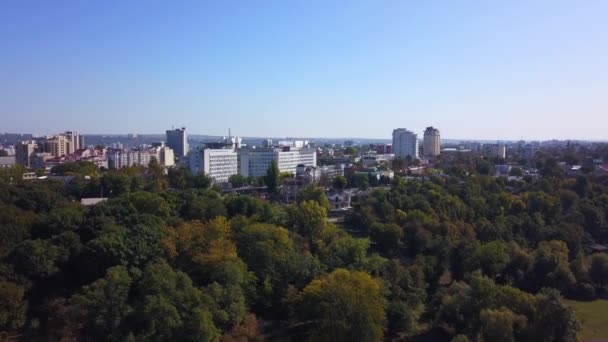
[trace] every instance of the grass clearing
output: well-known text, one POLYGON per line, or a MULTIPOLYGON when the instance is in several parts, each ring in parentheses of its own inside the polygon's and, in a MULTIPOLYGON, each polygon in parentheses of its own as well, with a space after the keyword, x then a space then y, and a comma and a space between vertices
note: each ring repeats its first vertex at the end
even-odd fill
POLYGON ((569 300, 565 301, 576 310, 577 316, 582 325, 582 329, 579 333, 579 340, 584 341, 595 339, 608 339, 608 300, 597 300, 589 302, 569 300))

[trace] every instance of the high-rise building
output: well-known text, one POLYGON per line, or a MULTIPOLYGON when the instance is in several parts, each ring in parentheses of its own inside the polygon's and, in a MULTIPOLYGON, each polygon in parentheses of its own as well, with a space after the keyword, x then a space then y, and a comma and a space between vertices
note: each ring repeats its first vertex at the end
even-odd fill
POLYGON ((239 166, 240 174, 246 177, 260 177, 266 175, 268 169, 273 160, 276 162, 280 172, 294 173, 295 175, 298 165, 311 166, 315 167, 317 164, 316 153, 316 149, 309 148, 301 149, 289 148, 274 148, 242 149, 240 152, 240 164, 239 166))
POLYGON ((404 128, 398 128, 393 130, 393 140, 392 147, 395 157, 405 157, 409 156, 413 159, 419 159, 418 146, 418 139, 416 134, 404 128))
POLYGON ((71 144, 69 139, 64 135, 60 134, 47 139, 46 138, 44 151, 49 153, 54 157, 61 157, 72 153, 71 150, 71 144))
POLYGON ((505 159, 506 157, 506 146, 503 144, 496 143, 498 144, 493 144, 488 146, 487 153, 492 157, 501 159, 505 159))
POLYGON ((438 156, 440 153, 440 148, 441 144, 440 137, 440 131, 431 126, 426 128, 423 139, 423 153, 425 157, 430 157, 430 158, 438 156))
POLYGON ((82 136, 76 131, 67 131, 60 135, 61 136, 65 137, 65 140, 67 140, 67 154, 72 154, 77 150, 84 148, 84 140, 82 136))
POLYGON ((210 176, 214 182, 220 183, 224 183, 228 182, 230 176, 238 173, 238 157, 237 152, 233 149, 212 149, 206 148, 196 150, 189 153, 189 164, 192 174, 196 174, 202 172, 210 176))
POLYGON ((30 157, 35 153, 36 145, 35 141, 23 141, 15 145, 15 159, 16 163, 24 166, 29 168, 31 165, 30 157))
POLYGON ((183 157, 187 155, 189 150, 188 141, 188 137, 187 132, 185 127, 172 130, 166 130, 166 138, 167 140, 166 145, 175 151, 175 157, 183 157))

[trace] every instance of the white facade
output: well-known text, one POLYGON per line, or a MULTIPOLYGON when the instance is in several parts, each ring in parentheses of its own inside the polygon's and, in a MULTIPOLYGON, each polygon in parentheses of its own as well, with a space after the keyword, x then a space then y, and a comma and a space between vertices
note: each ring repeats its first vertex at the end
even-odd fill
POLYGON ((203 172, 211 177, 215 182, 222 183, 228 182, 230 176, 238 173, 238 155, 236 151, 232 149, 200 149, 196 151, 192 151, 189 155, 189 163, 190 169, 193 174, 203 172))
POLYGON ((431 126, 432 127, 427 127, 424 133, 423 144, 423 153, 425 157, 437 157, 440 153, 440 149, 441 143, 440 138, 440 134, 439 130, 431 126))
POLYGON ((276 149, 246 149, 240 151, 240 174, 246 177, 260 177, 266 175, 268 169, 272 161, 276 161, 280 172, 286 172, 295 174, 297 166, 301 164, 308 166, 317 166, 316 149, 293 149, 285 150, 278 148, 276 149))
POLYGON ((409 156, 413 159, 419 159, 418 146, 418 139, 416 134, 406 129, 402 128, 397 129, 393 130, 393 142, 392 146, 395 157, 405 157, 409 156))
POLYGON ((170 167, 174 165, 175 164, 175 160, 174 151, 170 148, 165 146, 165 147, 160 148, 158 152, 159 160, 160 164, 166 167, 170 167))

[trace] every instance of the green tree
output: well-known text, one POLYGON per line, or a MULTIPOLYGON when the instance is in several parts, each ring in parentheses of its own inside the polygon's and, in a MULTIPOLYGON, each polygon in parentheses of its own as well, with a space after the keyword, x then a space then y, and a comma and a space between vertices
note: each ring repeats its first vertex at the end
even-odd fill
POLYGON ((27 301, 25 297, 25 289, 21 286, 12 282, 0 281, 0 329, 5 330, 16 330, 21 328, 25 323, 26 319, 27 301))
POLYGON ((309 201, 304 201, 291 206, 288 211, 290 218, 291 224, 295 231, 312 242, 318 238, 326 226, 327 224, 327 210, 317 202, 311 200, 309 201))
POLYGON ((295 300, 295 308, 296 317, 302 322, 309 322, 311 337, 316 340, 325 341, 382 341, 385 322, 384 308, 385 304, 381 283, 364 272, 354 272, 343 269, 338 269, 330 273, 314 280, 304 288, 295 300))
POLYGON ((148 265, 144 271, 142 279, 135 285, 141 298, 136 309, 137 314, 135 327, 143 327, 133 332, 138 340, 165 341, 169 340, 182 341, 219 341, 219 331, 213 322, 213 318, 208 309, 213 298, 206 298, 204 294, 194 286, 190 278, 184 272, 174 271, 166 262, 159 262, 148 265))
POLYGON ((248 178, 239 174, 234 174, 229 177, 229 180, 228 180, 233 188, 237 188, 242 187, 248 184, 248 178))
POLYGON ((558 341, 573 342, 578 341, 577 334, 581 327, 573 308, 564 303, 558 291, 554 289, 544 289, 536 295, 537 303, 537 314, 538 318, 533 324, 532 328, 535 335, 532 340, 541 341, 558 341))
POLYGON ((133 310, 127 301, 132 282, 132 279, 124 266, 117 266, 107 270, 105 277, 98 280, 89 285, 83 287, 82 291, 72 297, 70 301, 71 305, 75 306, 83 326, 83 334, 91 338, 96 338, 103 337, 109 340, 117 340, 121 337, 121 333, 120 329, 123 324, 125 319, 133 310))
POLYGON ((506 245, 501 241, 494 241, 480 245, 474 252, 472 256, 471 255, 470 266, 471 270, 480 269, 483 274, 492 278, 501 273, 509 261, 509 256, 506 251, 506 245))
POLYGON ((483 337, 483 341, 510 342, 516 341, 515 340, 514 330, 519 330, 525 327, 527 323, 527 318, 522 315, 516 315, 511 310, 504 308, 498 309, 483 309, 480 314, 481 329, 481 333, 483 337))
POLYGON ((575 283, 576 279, 570 269, 568 261, 568 248, 564 242, 553 240, 540 242, 538 248, 533 254, 534 261, 532 267, 529 272, 529 276, 532 281, 532 287, 538 289, 542 287, 552 287, 560 290, 564 290, 575 283))
POLYGON ((343 176, 339 175, 334 178, 332 185, 335 189, 339 190, 343 190, 347 186, 348 182, 346 178, 343 176))
POLYGON ((312 185, 307 187, 301 191, 298 198, 298 202, 309 201, 314 201, 327 210, 331 207, 328 199, 325 193, 325 190, 321 187, 312 185))
POLYGON ((276 197, 278 194, 280 182, 280 173, 277 162, 274 160, 272 160, 265 177, 264 180, 268 190, 268 193, 272 196, 276 197))
POLYGON ((51 241, 38 239, 36 240, 27 240, 15 248, 10 258, 17 271, 30 277, 34 277, 43 278, 51 276, 59 271, 58 264, 66 260, 65 252, 60 248, 53 245, 51 241))
POLYGON ((418 331, 418 322, 424 309, 424 302, 426 298, 426 283, 421 270, 415 267, 406 268, 399 260, 394 259, 387 262, 382 272, 382 278, 388 293, 386 297, 387 299, 386 313, 388 322, 388 331, 393 337, 400 333, 412 334, 418 331))
POLYGON ((590 261, 588 272, 589 276, 596 286, 599 289, 603 288, 608 282, 608 255, 604 254, 596 254, 591 256, 590 261))

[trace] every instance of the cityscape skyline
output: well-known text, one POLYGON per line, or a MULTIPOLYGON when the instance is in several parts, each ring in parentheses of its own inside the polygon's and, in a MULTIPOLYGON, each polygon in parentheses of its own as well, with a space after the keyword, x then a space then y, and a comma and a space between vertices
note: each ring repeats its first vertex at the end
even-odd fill
POLYGON ((256 2, 226 4, 219 2, 184 2, 175 6, 136 1, 128 3, 110 1, 94 4, 72 1, 31 4, 14 1, 0 3, 0 44, 3 48, 0 70, 4 80, 0 86, 1 131, 50 134, 70 126, 84 134, 161 133, 169 127, 187 126, 192 134, 225 135, 226 126, 243 136, 277 137, 284 136, 339 138, 358 137, 387 139, 394 126, 406 127, 420 135, 427 126, 441 127, 443 137, 454 139, 505 140, 605 140, 608 123, 606 90, 608 46, 602 43, 608 28, 608 3, 597 1, 573 4, 565 1, 513 2, 501 4, 384 2, 382 6, 367 1, 347 3, 313 1, 304 3, 256 2))

